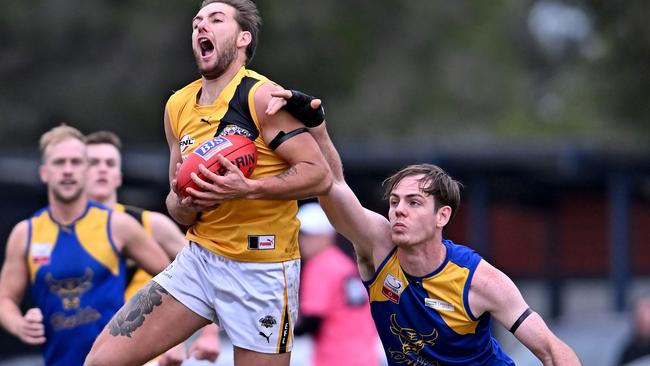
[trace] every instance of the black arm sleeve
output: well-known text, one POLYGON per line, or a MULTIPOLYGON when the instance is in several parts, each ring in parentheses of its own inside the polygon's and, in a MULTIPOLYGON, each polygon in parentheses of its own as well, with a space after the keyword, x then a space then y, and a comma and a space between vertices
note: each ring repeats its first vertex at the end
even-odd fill
POLYGON ((314 336, 319 332, 322 324, 323 318, 319 316, 311 316, 301 316, 300 320, 297 324, 294 329, 294 335, 298 336, 306 334, 314 336))
POLYGON ((324 121, 325 117, 324 109, 322 105, 316 109, 312 109, 310 102, 316 98, 296 90, 291 90, 292 95, 291 98, 287 99, 286 104, 283 108, 295 118, 303 123, 307 127, 311 128, 319 125, 324 121))

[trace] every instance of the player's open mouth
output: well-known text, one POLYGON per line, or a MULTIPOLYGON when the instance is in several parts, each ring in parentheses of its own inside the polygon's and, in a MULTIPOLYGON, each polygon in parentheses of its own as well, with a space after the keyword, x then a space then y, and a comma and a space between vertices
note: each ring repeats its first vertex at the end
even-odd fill
POLYGON ((214 52, 214 46, 212 42, 208 39, 206 38, 202 38, 198 40, 201 56, 204 58, 211 56, 214 52))

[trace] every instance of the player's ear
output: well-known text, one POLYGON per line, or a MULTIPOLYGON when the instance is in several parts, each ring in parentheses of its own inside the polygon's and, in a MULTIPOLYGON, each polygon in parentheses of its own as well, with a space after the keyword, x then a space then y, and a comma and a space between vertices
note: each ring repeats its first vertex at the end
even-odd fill
POLYGON ((451 217, 452 211, 451 207, 447 205, 446 205, 439 208, 436 213, 436 223, 437 227, 444 227, 449 221, 451 217))
POLYGON ((237 46, 240 47, 247 47, 252 41, 252 34, 248 31, 241 31, 239 34, 237 41, 237 46))
POLYGON ((44 164, 41 164, 39 167, 39 176, 42 183, 47 183, 47 175, 44 164))

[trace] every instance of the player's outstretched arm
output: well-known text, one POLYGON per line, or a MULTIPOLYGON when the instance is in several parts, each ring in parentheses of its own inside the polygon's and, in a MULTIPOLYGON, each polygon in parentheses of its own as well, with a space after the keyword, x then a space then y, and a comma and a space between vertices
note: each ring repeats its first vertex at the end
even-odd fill
POLYGON ((359 201, 344 179, 343 168, 340 156, 329 136, 324 119, 324 111, 321 105, 321 100, 297 91, 281 90, 270 93, 273 97, 269 102, 265 113, 272 115, 284 107, 289 113, 303 121, 316 141, 332 173, 333 180, 332 185, 327 194, 319 196, 320 203, 336 230, 350 240, 354 246, 361 275, 365 279, 371 277, 375 269, 374 263, 380 263, 393 246, 390 240, 390 225, 387 219, 379 214, 364 208, 359 201))
POLYGON ((472 280, 469 297, 470 305, 475 317, 479 317, 483 312, 488 311, 502 326, 514 333, 515 337, 540 359, 545 366, 555 365, 570 366, 581 365, 576 353, 565 343, 553 334, 539 314, 529 309, 519 290, 509 277, 482 259, 479 264, 472 280))
POLYGON ((328 194, 319 196, 321 205, 335 228, 343 235, 353 243, 358 258, 360 270, 368 273, 360 273, 364 279, 370 278, 376 269, 374 265, 380 263, 392 248, 390 223, 384 216, 363 207, 356 195, 348 185, 344 178, 342 162, 327 132, 326 123, 309 130, 313 135, 330 166, 334 178, 332 186, 328 194))
POLYGON ((0 323, 7 331, 20 339, 25 343, 32 345, 39 345, 45 343, 43 316, 39 308, 29 309, 23 317, 19 305, 29 282, 29 277, 25 254, 28 232, 28 225, 26 221, 22 221, 14 227, 7 242, 5 258, 0 277, 0 323))
POLYGON ((372 211, 365 209, 345 181, 341 159, 339 154, 331 140, 324 121, 324 110, 321 104, 321 100, 297 91, 281 90, 272 93, 273 98, 269 103, 266 113, 273 114, 283 107, 291 114, 305 124, 316 141, 332 173, 333 183, 328 193, 319 197, 321 204, 335 228, 353 243, 362 277, 367 278, 371 277, 375 269, 374 263, 380 263, 393 246, 390 240, 390 225, 386 218, 372 211))
POLYGON ((149 214, 149 223, 151 226, 151 231, 153 235, 153 239, 160 245, 170 259, 175 258, 178 253, 185 247, 188 242, 183 233, 176 224, 167 216, 161 213, 150 211, 149 214))
POLYGON ((533 312, 529 317, 527 326, 522 324, 514 334, 517 339, 534 353, 542 362, 544 366, 557 365, 582 365, 575 352, 565 343, 553 334, 539 314, 533 312))
MULTIPOLYGON (((253 188, 251 194, 252 198, 291 199, 313 197, 327 192, 331 185, 332 179, 329 167, 312 136, 308 133, 299 133, 290 138, 286 139, 275 148, 275 153, 288 163, 289 167, 286 171, 275 177, 261 178, 253 188)), ((271 83, 265 83, 258 88, 255 94, 255 108, 261 127, 261 133, 265 143, 270 144, 279 134, 286 133, 304 128, 303 124, 285 111, 280 111, 272 115, 266 113, 269 102, 273 99, 272 92, 282 90, 279 86, 271 83)))
POLYGON ((111 222, 111 234, 118 249, 128 257, 134 260, 142 268, 151 275, 156 275, 161 271, 171 262, 161 247, 151 238, 146 233, 143 227, 132 217, 126 213, 113 211, 111 222))

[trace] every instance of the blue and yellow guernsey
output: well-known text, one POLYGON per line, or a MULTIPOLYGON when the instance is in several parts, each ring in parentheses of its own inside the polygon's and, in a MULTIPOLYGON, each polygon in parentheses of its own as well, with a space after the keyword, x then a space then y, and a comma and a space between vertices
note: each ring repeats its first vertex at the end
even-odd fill
POLYGON ((26 254, 31 284, 32 299, 41 310, 44 317, 46 343, 43 350, 46 365, 82 365, 95 339, 124 302, 125 278, 125 263, 112 242, 110 231, 111 210, 96 203, 88 203, 84 214, 70 225, 62 225, 54 221, 47 207, 38 211, 28 220, 29 232, 26 254))
POLYGON ((475 270, 481 259, 477 253, 467 247, 455 244, 448 240, 443 240, 446 250, 446 258, 437 270, 423 277, 414 277, 404 272, 398 263, 397 248, 392 251, 382 263, 372 279, 365 282, 370 298, 372 316, 384 347, 389 365, 424 365, 428 366, 457 365, 469 366, 474 365, 514 365, 513 361, 503 352, 490 332, 491 317, 487 312, 477 319, 472 313, 468 304, 469 285, 475 270))

